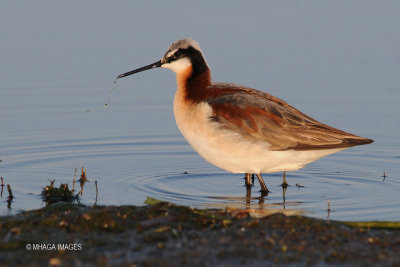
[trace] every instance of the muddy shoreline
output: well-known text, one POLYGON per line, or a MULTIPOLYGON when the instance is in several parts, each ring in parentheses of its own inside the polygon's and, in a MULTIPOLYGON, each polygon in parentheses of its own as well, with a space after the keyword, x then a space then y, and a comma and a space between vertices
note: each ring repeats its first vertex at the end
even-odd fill
POLYGON ((0 218, 0 266, 167 266, 241 266, 326 265, 359 266, 375 265, 384 266, 400 266, 400 222, 354 222, 350 223, 330 221, 299 216, 288 216, 281 214, 274 214, 261 218, 252 218, 250 210, 199 210, 150 199, 146 206, 99 206, 91 207, 68 203, 57 203, 41 209, 0 218))

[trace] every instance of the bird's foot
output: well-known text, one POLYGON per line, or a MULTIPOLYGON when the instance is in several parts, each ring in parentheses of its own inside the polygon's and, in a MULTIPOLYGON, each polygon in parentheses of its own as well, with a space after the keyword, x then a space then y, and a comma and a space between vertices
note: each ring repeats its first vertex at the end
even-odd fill
POLYGON ((268 189, 264 190, 266 189, 261 189, 259 192, 261 193, 261 197, 263 197, 268 196, 269 191, 270 192, 268 189))

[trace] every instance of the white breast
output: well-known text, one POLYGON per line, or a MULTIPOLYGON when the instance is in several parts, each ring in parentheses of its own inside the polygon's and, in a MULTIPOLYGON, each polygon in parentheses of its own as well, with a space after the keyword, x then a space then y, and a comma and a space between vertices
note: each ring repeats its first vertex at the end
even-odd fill
POLYGON ((273 151, 269 150, 270 145, 266 142, 252 141, 243 137, 239 134, 229 130, 220 127, 219 122, 214 122, 209 119, 212 114, 212 109, 207 103, 203 102, 199 104, 190 104, 184 101, 183 96, 179 90, 175 93, 174 106, 174 113, 177 125, 183 135, 192 147, 204 158, 211 163, 225 170, 235 173, 264 173, 282 171, 292 171, 301 168, 306 164, 328 155, 342 150, 344 148, 336 149, 301 151, 288 150, 286 151, 273 151))

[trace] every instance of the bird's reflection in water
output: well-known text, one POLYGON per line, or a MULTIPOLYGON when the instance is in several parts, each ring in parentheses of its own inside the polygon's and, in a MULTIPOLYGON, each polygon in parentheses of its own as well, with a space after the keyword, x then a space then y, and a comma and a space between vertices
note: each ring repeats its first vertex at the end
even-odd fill
MULTIPOLYGON (((246 189, 246 193, 245 197, 209 197, 211 198, 228 201, 224 203, 215 203, 211 205, 214 208, 221 208, 233 213, 236 214, 239 212, 241 213, 239 214, 246 213, 253 217, 262 217, 270 215, 276 213, 283 213, 287 215, 299 215, 304 214, 304 211, 295 209, 288 208, 287 206, 297 206, 303 202, 286 202, 286 196, 288 185, 282 187, 282 202, 268 203, 268 194, 272 192, 267 193, 260 191, 252 191, 254 183, 254 174, 251 178, 251 184, 245 184, 246 189)), ((209 203, 207 206, 210 207, 209 203)))

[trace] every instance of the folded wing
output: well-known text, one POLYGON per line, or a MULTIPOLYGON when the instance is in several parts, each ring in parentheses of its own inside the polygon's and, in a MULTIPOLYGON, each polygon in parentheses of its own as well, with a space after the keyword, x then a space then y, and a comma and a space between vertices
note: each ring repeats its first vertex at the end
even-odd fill
POLYGON ((212 107, 213 114, 210 119, 220 124, 221 127, 234 131, 250 141, 260 141, 267 142, 271 145, 270 150, 286 150, 290 149, 299 150, 310 150, 336 148, 342 148, 371 143, 373 140, 360 137, 340 130, 319 122, 296 109, 285 102, 269 94, 252 89, 231 84, 218 83, 209 86, 210 91, 214 88, 223 88, 223 93, 219 96, 205 101, 212 107))

